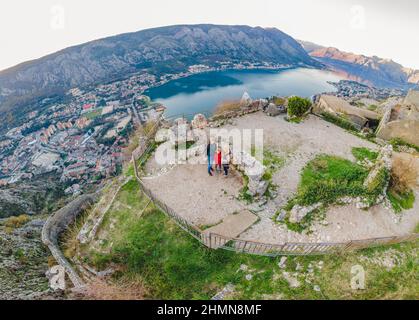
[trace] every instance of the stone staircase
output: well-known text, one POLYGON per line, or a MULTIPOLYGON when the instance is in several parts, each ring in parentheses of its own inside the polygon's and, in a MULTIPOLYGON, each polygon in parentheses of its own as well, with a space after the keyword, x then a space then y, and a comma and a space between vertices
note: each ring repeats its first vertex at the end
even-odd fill
POLYGON ((259 218, 254 214, 247 210, 244 210, 236 214, 233 214, 227 217, 219 224, 208 229, 203 232, 203 241, 206 246, 213 249, 217 249, 221 247, 227 243, 229 239, 236 238, 241 234, 251 227, 253 224, 257 222, 259 218))

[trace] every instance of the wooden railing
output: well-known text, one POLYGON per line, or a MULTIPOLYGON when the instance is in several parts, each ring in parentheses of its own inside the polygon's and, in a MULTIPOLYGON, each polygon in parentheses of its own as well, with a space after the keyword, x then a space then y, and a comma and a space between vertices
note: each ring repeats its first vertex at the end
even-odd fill
POLYGON ((151 143, 161 121, 156 124, 156 130, 151 130, 151 134, 147 138, 143 140, 147 144, 140 149, 145 151, 137 157, 132 156, 132 160, 134 167, 135 176, 144 194, 163 212, 170 218, 181 228, 208 248, 219 248, 236 252, 257 255, 274 257, 284 255, 320 255, 347 252, 377 246, 394 244, 403 242, 412 241, 419 239, 419 234, 413 234, 405 236, 398 236, 349 241, 345 242, 325 243, 297 243, 271 244, 234 238, 229 238, 213 233, 206 233, 196 226, 190 223, 162 201, 143 183, 138 170, 138 164, 142 164, 148 155, 151 143))

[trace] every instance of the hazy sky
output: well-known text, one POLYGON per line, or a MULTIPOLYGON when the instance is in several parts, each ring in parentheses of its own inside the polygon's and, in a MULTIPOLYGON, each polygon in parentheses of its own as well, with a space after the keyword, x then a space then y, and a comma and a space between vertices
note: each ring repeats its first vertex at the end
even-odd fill
POLYGON ((329 46, 334 46, 342 50, 369 55, 377 55, 384 58, 390 58, 408 67, 419 68, 419 1, 411 0, 281 0, 118 0, 0 0, 0 70, 24 61, 40 57, 72 45, 78 44, 99 38, 126 32, 131 32, 152 27, 176 24, 208 23, 221 24, 237 24, 267 27, 276 27, 298 39, 306 40, 329 46))

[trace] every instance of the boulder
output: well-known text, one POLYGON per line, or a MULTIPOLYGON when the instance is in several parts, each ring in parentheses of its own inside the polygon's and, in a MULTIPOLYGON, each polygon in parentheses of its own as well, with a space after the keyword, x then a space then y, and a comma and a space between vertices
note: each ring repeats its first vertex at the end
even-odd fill
POLYGON ((187 123, 180 123, 176 125, 175 125, 170 128, 171 132, 171 134, 169 135, 171 143, 174 145, 177 145, 182 143, 191 142, 195 141, 194 135, 192 130, 190 129, 190 125, 187 123))
POLYGON ((249 179, 249 185, 248 183, 249 193, 253 196, 260 195, 264 195, 267 190, 269 186, 269 183, 266 181, 260 180, 260 181, 249 179))
POLYGON ((281 222, 284 221, 285 217, 286 219, 287 212, 285 210, 281 209, 276 219, 277 222, 281 222))
POLYGON ((253 196, 259 195, 263 195, 266 191, 270 184, 266 181, 262 180, 263 175, 265 171, 263 164, 246 152, 241 151, 239 152, 233 152, 233 164, 237 165, 237 169, 245 174, 249 178, 248 189, 249 187, 248 193, 253 196))
POLYGON ((297 277, 296 277, 292 275, 288 272, 283 272, 283 276, 284 278, 288 283, 291 288, 296 288, 300 287, 301 283, 298 281, 297 277))
POLYGON ((196 115, 195 115, 193 120, 192 121, 192 128, 195 129, 205 129, 208 125, 208 121, 204 115, 202 114, 198 114, 196 115))
POLYGON ((285 269, 286 265, 287 258, 288 257, 285 256, 281 257, 281 258, 278 264, 278 267, 282 269, 285 269))
POLYGON ((267 106, 268 108, 269 102, 267 99, 260 99, 260 105, 263 109, 264 111, 266 108, 267 106))
POLYGON ((278 106, 272 103, 270 103, 266 109, 265 113, 266 112, 269 116, 277 116, 281 114, 286 112, 286 110, 285 106, 278 106))
POLYGON ((158 130, 155 136, 155 142, 160 143, 162 143, 170 140, 170 130, 168 129, 161 129, 159 130, 158 130))
POLYGON ((318 203, 311 206, 305 207, 297 205, 294 206, 291 211, 289 221, 292 223, 299 223, 310 213, 322 206, 322 203, 318 203))
POLYGON ((240 105, 243 107, 247 107, 251 105, 253 101, 249 94, 246 92, 245 91, 240 101, 240 105))

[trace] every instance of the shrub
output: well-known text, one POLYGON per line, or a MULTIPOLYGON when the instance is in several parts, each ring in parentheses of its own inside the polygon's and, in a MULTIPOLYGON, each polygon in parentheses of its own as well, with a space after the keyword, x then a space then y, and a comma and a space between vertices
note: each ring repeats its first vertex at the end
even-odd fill
POLYGON ((311 105, 311 101, 307 99, 299 97, 291 97, 288 101, 288 115, 291 117, 301 117, 310 109, 311 105))
POLYGON ((419 174, 418 170, 416 169, 415 162, 414 158, 408 158, 394 157, 392 169, 391 174, 391 186, 396 192, 401 193, 405 193, 410 189, 415 187, 417 183, 416 181, 419 174))
POLYGON ((407 210, 412 208, 415 201, 415 197, 414 193, 411 188, 413 188, 416 184, 416 178, 419 173, 417 171, 413 159, 406 159, 398 157, 394 159, 390 179, 390 186, 387 192, 387 196, 395 212, 400 212, 404 209, 407 210))
POLYGON ((396 191, 390 188, 387 192, 387 196, 393 208, 396 213, 400 213, 403 209, 405 210, 412 209, 414 205, 415 200, 415 196, 412 190, 404 193, 399 193, 396 191))
POLYGON ((30 218, 28 215, 20 215, 18 216, 14 216, 10 217, 3 222, 3 225, 7 228, 14 229, 22 227, 24 225, 28 222, 29 222, 30 218))

